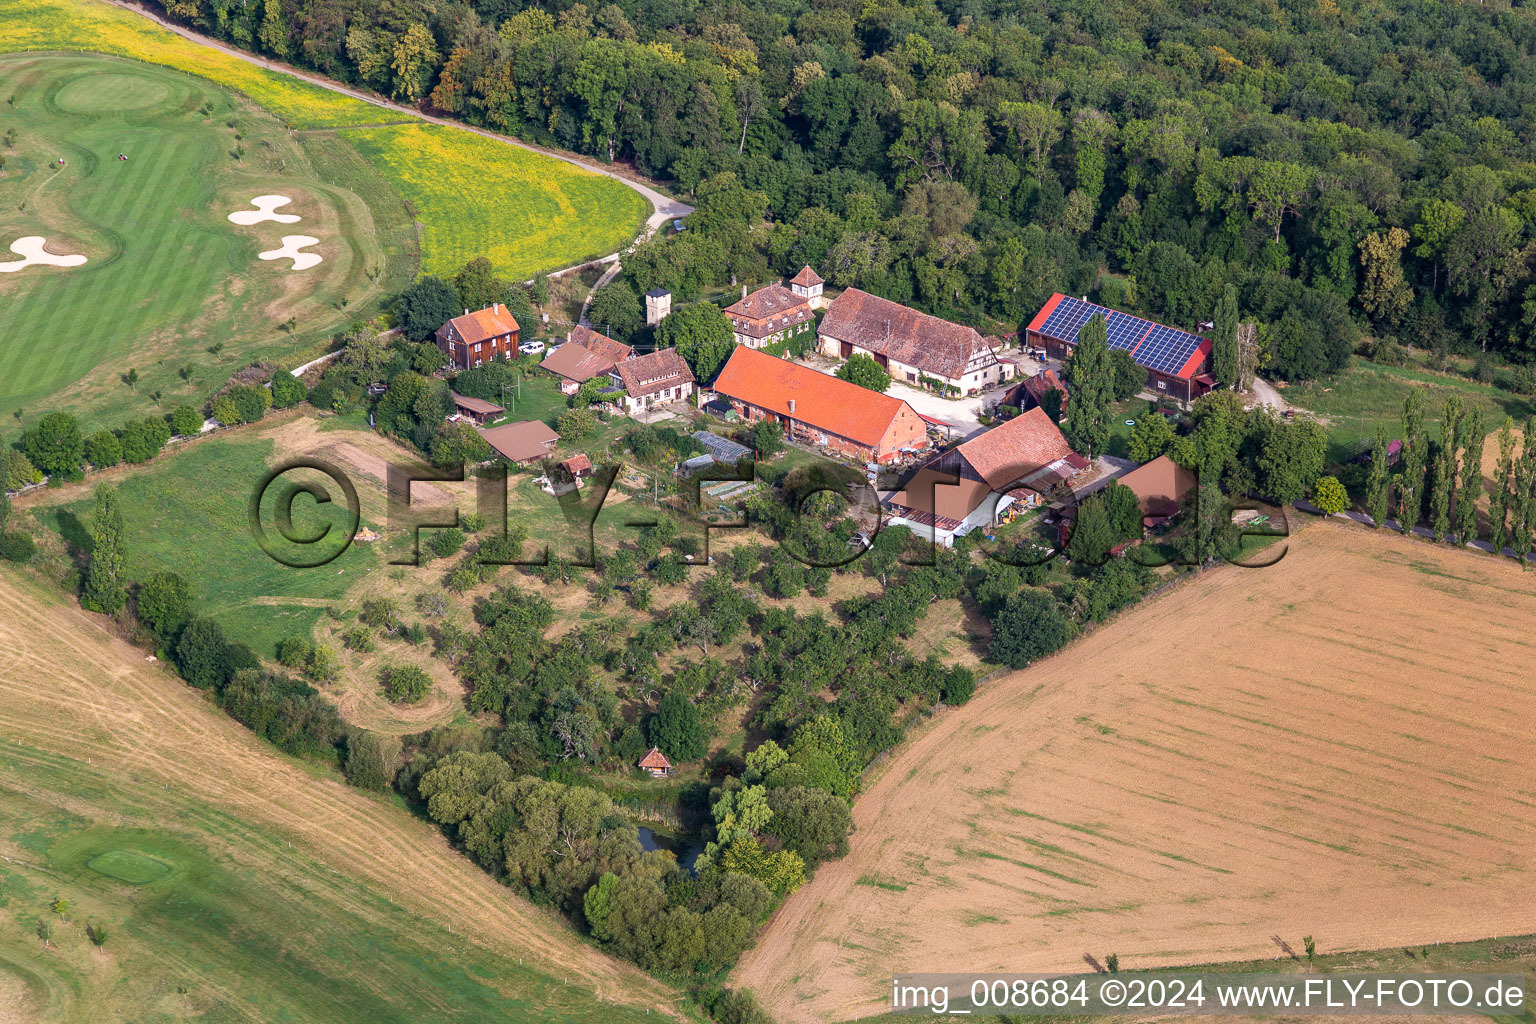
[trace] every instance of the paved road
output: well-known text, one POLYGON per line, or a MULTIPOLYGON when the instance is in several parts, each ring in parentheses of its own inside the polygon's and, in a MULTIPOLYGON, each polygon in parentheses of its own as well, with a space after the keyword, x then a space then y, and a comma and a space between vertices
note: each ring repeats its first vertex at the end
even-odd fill
POLYGON ((616 180, 639 193, 652 205, 653 210, 638 241, 648 237, 670 220, 684 217, 693 211, 693 207, 671 198, 645 184, 601 165, 591 163, 577 156, 541 147, 510 137, 455 121, 425 114, 415 109, 255 55, 201 35, 125 0, 106 1, 154 22, 163 28, 194 42, 274 72, 303 80, 320 87, 414 119, 467 131, 513 146, 550 157, 616 180))

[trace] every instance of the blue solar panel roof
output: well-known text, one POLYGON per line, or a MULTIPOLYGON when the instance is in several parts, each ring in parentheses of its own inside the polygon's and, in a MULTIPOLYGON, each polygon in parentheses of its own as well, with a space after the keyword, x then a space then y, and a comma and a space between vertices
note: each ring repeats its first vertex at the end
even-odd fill
POLYGON ((1200 345, 1201 339, 1194 334, 1064 295, 1039 329, 1041 334, 1075 345, 1081 328, 1095 313, 1105 316, 1109 348, 1129 351, 1136 362, 1144 368, 1176 376, 1200 345))

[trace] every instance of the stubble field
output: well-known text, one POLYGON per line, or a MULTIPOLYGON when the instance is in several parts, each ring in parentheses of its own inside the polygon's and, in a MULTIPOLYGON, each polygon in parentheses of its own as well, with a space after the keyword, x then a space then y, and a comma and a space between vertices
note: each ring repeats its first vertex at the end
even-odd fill
POLYGON ((1216 571, 1142 607, 1045 662, 985 686, 965 707, 946 714, 881 766, 856 805, 851 856, 827 865, 786 906, 736 973, 784 1021, 845 1020, 878 1012, 893 971, 1085 970, 1084 955, 1118 954, 1125 969, 1277 956, 1313 934, 1322 950, 1367 949, 1529 932, 1531 869, 1536 860, 1536 758, 1529 707, 1536 583, 1513 564, 1352 528, 1315 523, 1289 542, 1289 554, 1273 569, 1216 571))
POLYGON ((136 649, 110 637, 95 618, 7 569, 0 573, 0 647, 8 658, 0 692, 0 1020, 61 1022, 154 1019, 415 1022, 456 1019, 635 1024, 672 1008, 674 995, 666 986, 582 944, 554 915, 525 903, 453 850, 436 830, 386 800, 371 798, 315 768, 280 756, 136 649), (101 950, 86 940, 87 924, 109 932, 101 950), (40 919, 57 925, 46 947, 37 932, 40 919), (49 908, 60 897, 69 904, 62 914, 49 908))

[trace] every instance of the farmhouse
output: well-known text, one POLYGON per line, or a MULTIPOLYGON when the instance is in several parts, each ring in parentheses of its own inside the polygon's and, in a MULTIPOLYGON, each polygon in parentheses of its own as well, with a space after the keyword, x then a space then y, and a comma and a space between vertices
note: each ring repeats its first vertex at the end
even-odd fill
POLYGON ((1137 495, 1145 526, 1150 528, 1162 525, 1178 513, 1183 499, 1196 484, 1195 474, 1163 455, 1118 478, 1120 484, 1129 488, 1137 495))
POLYGON ((922 385, 927 377, 960 394, 971 395, 1011 377, 1014 366, 999 361, 992 348, 975 329, 955 324, 857 289, 848 289, 832 302, 818 329, 818 346, 823 354, 845 360, 855 354, 868 354, 896 380, 922 385))
POLYGON ((1110 349, 1126 350, 1147 373, 1147 390, 1157 394, 1165 394, 1187 403, 1212 389, 1215 383, 1209 372, 1212 348, 1211 341, 1181 330, 1056 293, 1046 303, 1026 328, 1026 345, 1044 349, 1052 358, 1065 359, 1076 344, 1081 327, 1095 314, 1105 317, 1110 349))
POLYGON ((814 314, 807 299, 778 283, 747 293, 744 285, 742 299, 723 310, 732 325, 736 343, 753 349, 761 348, 799 336, 808 336, 814 327, 814 314))
POLYGON ((771 419, 778 421, 791 441, 822 447, 862 461, 884 463, 928 448, 926 422, 905 401, 864 388, 789 361, 745 347, 737 347, 715 382, 714 389, 742 419, 752 421, 771 419))
POLYGON ((494 403, 474 397, 461 395, 455 392, 450 392, 459 417, 473 421, 476 425, 482 425, 501 416, 505 411, 503 407, 494 403))
POLYGON ((1034 506, 1065 490, 1090 467, 1090 462, 1072 450, 1059 428, 1042 409, 1035 408, 942 454, 921 468, 905 487, 885 499, 892 516, 888 524, 906 526, 921 537, 930 537, 946 547, 978 526, 996 525, 1012 505, 1034 506))
POLYGON ((665 348, 638 356, 633 356, 617 364, 610 372, 611 381, 626 392, 619 400, 625 412, 631 415, 646 409, 668 404, 685 399, 692 393, 695 379, 687 364, 675 349, 665 348))
POLYGON ((464 315, 452 319, 435 332, 436 345, 449 357, 450 363, 457 368, 466 369, 491 361, 499 356, 510 359, 514 357, 519 341, 519 325, 509 310, 502 309, 498 303, 472 313, 466 309, 464 315))
POLYGON ((532 465, 548 457, 554 446, 560 439, 560 435, 543 423, 535 421, 520 421, 496 427, 481 429, 480 434, 498 454, 517 465, 532 465))
POLYGON ((609 373, 616 364, 631 356, 632 348, 586 327, 579 325, 572 329, 566 342, 552 350, 540 364, 541 368, 562 379, 561 390, 567 394, 574 394, 581 384, 590 379, 609 373))

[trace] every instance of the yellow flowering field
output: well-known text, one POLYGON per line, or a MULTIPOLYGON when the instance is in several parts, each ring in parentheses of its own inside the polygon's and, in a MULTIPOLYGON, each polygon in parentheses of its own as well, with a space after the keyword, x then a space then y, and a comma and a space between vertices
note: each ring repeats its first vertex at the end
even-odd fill
POLYGON ((251 64, 243 60, 180 37, 135 14, 95 0, 10 0, 0 4, 0 52, 51 50, 64 51, 92 51, 128 57, 197 75, 241 92, 292 127, 309 128, 369 125, 398 119, 398 115, 387 110, 251 64))
POLYGON ((633 239, 650 210, 644 198, 619 182, 541 154, 514 147, 467 131, 436 125, 415 124, 355 129, 341 134, 370 160, 410 204, 421 227, 423 272, 450 276, 472 257, 486 255, 505 278, 520 279, 622 249, 633 239))

